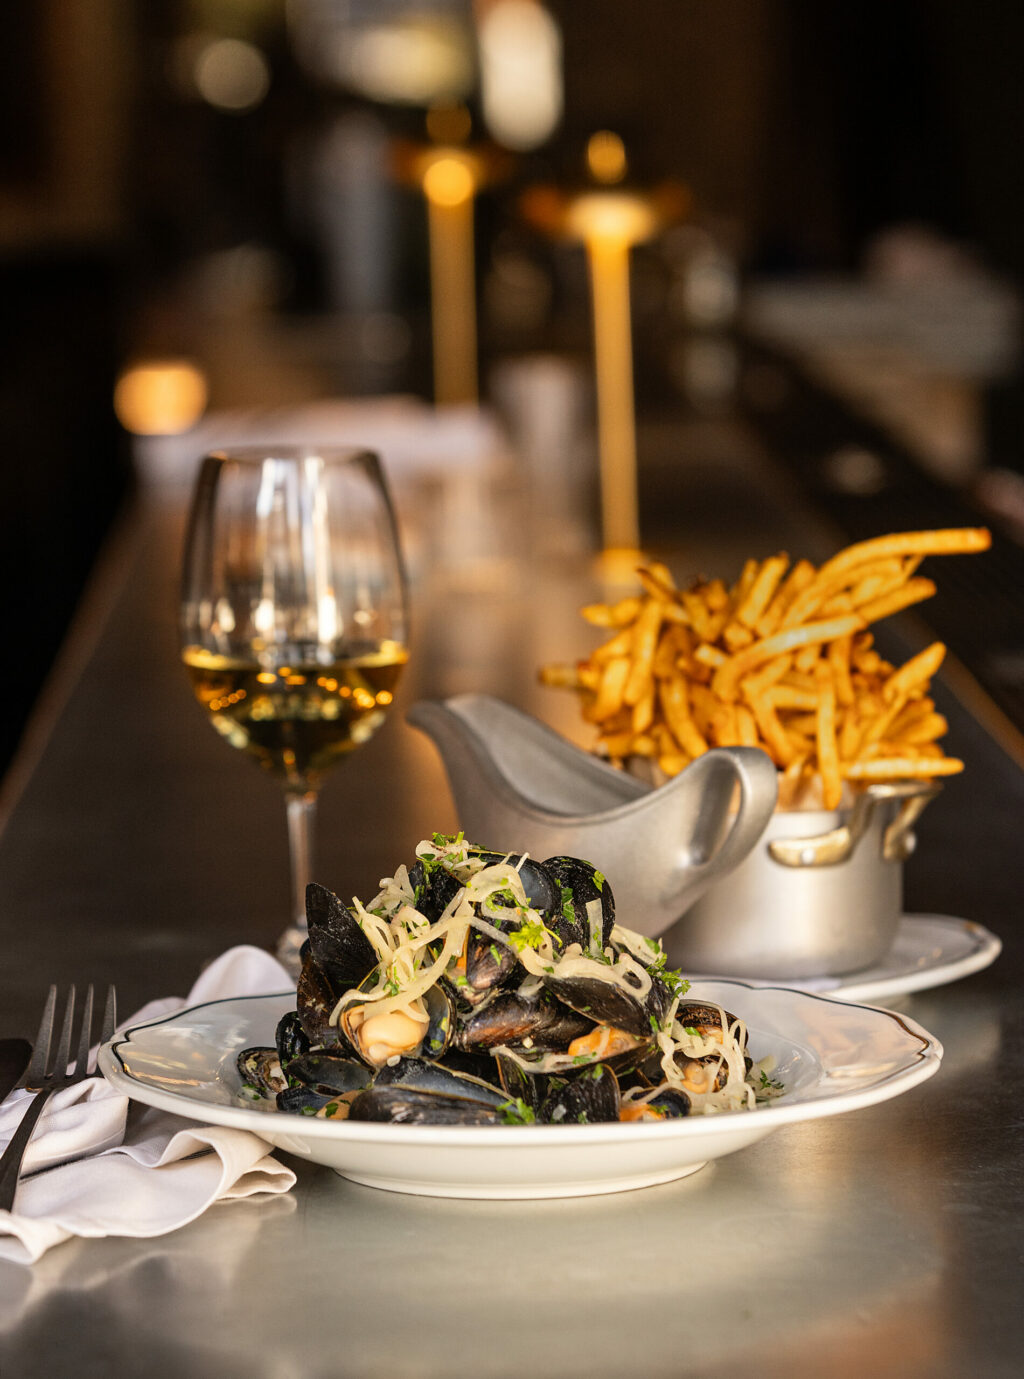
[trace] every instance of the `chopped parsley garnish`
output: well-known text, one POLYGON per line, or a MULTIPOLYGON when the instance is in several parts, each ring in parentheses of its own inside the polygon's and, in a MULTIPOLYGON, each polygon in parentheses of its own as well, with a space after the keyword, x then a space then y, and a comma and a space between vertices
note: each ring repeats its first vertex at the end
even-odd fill
POLYGON ((510 944, 518 952, 522 952, 526 947, 537 951, 541 946, 548 932, 543 923, 539 920, 528 920, 517 930, 510 932, 508 936, 510 944))
POLYGON ((700 1030, 692 1026, 684 1026, 684 1033, 693 1038, 702 1038, 700 1030))
POLYGON ((503 1123, 511 1125, 524 1125, 536 1123, 536 1115, 532 1108, 521 1098, 512 1097, 498 1108, 502 1112, 503 1123))
POLYGON ((561 913, 566 922, 571 925, 575 923, 575 909, 573 892, 570 887, 558 881, 561 897, 561 913))

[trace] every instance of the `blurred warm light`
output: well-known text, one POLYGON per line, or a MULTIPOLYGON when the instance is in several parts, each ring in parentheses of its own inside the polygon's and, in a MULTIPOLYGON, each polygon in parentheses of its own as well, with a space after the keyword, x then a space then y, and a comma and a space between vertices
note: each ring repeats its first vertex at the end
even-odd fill
POLYGON ((264 54, 255 45, 239 39, 223 38, 214 40, 202 48, 197 57, 194 70, 194 82, 201 96, 210 104, 221 110, 238 113, 253 109, 261 103, 267 94, 270 84, 270 70, 264 54))
POLYGON ((508 148, 523 151, 537 147, 551 135, 561 118, 563 97, 561 35, 553 18, 538 0, 493 0, 479 21, 480 75, 483 117, 493 138, 508 148))
POLYGON ((433 101, 468 94, 473 85, 473 64, 463 30, 454 23, 439 18, 369 27, 340 37, 335 65, 337 73, 346 83, 372 99, 426 106, 433 101))
POLYGON ((151 360, 126 369, 120 376, 115 387, 114 400, 115 413, 122 426, 134 435, 173 435, 187 431, 199 420, 207 404, 207 384, 203 372, 185 360, 151 360))
POLYGON ((426 126, 428 137, 437 144, 461 144, 468 140, 472 127, 472 118, 468 109, 464 104, 453 104, 445 102, 433 104, 426 114, 426 126))
POLYGON ((474 194, 474 177, 466 161, 456 156, 442 156, 430 163, 423 175, 423 190, 428 199, 436 205, 450 207, 459 205, 469 199, 474 194))
POLYGON ((597 239, 629 245, 642 241, 652 234, 657 225, 657 210, 650 199, 629 193, 607 192, 584 193, 573 200, 567 211, 566 226, 571 234, 588 242, 597 239))
POLYGON ((586 159, 589 172, 596 181, 605 184, 613 184, 622 181, 627 171, 627 162, 624 144, 620 136, 611 131, 603 130, 594 133, 588 141, 586 153, 586 159))

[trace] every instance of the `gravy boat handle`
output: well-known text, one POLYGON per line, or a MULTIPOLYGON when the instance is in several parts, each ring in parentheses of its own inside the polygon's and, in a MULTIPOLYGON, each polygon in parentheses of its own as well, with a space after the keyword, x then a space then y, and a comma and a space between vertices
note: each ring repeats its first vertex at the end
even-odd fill
POLYGON ((700 868, 702 885, 729 873, 747 856, 763 834, 775 808, 778 790, 778 774, 770 758, 760 749, 749 747, 725 747, 713 749, 691 762, 684 773, 693 789, 702 789, 711 806, 697 816, 689 846, 691 867, 700 868), (736 785, 739 789, 739 803, 724 839, 719 842, 722 816, 729 811, 736 785))

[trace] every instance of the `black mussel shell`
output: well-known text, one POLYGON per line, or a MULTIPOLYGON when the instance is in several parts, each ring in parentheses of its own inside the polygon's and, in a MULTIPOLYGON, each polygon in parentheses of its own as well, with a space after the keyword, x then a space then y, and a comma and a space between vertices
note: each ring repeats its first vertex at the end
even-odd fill
MULTIPOLYGON (((509 985, 524 975, 514 950, 471 928, 467 936, 466 955, 466 987, 460 989, 460 994, 472 1000, 494 989, 509 985)), ((518 918, 515 927, 519 927, 518 918)))
POLYGON ((255 1099, 259 1096, 272 1098, 287 1085, 276 1048, 262 1047, 249 1047, 240 1051, 236 1057, 236 1067, 241 1079, 243 1094, 250 1095, 255 1099))
POLYGON ((377 964, 378 955, 355 917, 331 890, 315 882, 306 887, 306 909, 310 949, 319 967, 339 995, 358 985, 377 964))
POLYGON ((534 1051, 562 1051, 574 1039, 589 1032, 593 1022, 582 1017, 543 992, 527 999, 517 992, 502 991, 480 1010, 469 1015, 461 1021, 455 1037, 458 1047, 467 1050, 489 1049, 503 1044, 518 1049, 524 1046, 534 1051))
POLYGON ((348 1119, 355 1121, 370 1121, 406 1124, 439 1125, 461 1124, 476 1125, 506 1123, 506 1114, 498 1107, 485 1104, 478 1100, 408 1087, 384 1085, 362 1092, 351 1103, 348 1119))
POLYGON ((282 1066, 310 1050, 310 1041, 302 1027, 297 1011, 293 1010, 286 1013, 279 1022, 275 1034, 277 1050, 282 1066))
MULTIPOLYGON (((600 951, 611 942, 611 931, 615 921, 615 906, 611 888, 603 874, 589 862, 571 856, 557 856, 545 860, 543 866, 560 888, 561 899, 559 915, 566 932, 565 943, 578 942, 586 953, 591 950, 591 929, 586 907, 589 902, 600 899, 602 931, 600 951), (569 921, 569 911, 574 918, 569 921)), ((556 932, 560 932, 559 922, 555 921, 556 932)))
POLYGON ((337 1000, 337 995, 329 980, 311 954, 303 964, 297 983, 296 994, 296 1010, 302 1030, 313 1047, 337 1048, 344 1042, 337 1026, 328 1022, 337 1000))
POLYGON ((444 911, 463 885, 440 864, 429 866, 418 860, 409 870, 409 879, 413 889, 415 907, 433 924, 439 920, 444 911))
POLYGON ((463 1073, 485 1082, 494 1083, 498 1071, 495 1058, 486 1052, 465 1051, 451 1044, 440 1061, 441 1065, 457 1073, 463 1073))
MULTIPOLYGON (((707 1030, 723 1028, 722 1017, 724 1012, 725 1027, 729 1028, 737 1023, 738 1018, 727 1010, 723 1012, 719 1007, 696 1002, 680 1003, 674 1021, 684 1028, 697 1029, 703 1036, 707 1030)), ((742 1048, 746 1046, 746 1026, 743 1030, 742 1048)))
POLYGON ((366 1065, 354 1059, 323 1052, 312 1052, 299 1056, 286 1065, 284 1072, 289 1086, 303 1086, 329 1097, 363 1089, 369 1085, 372 1079, 372 1074, 366 1065))
POLYGON ((517 869, 529 905, 540 913, 546 924, 561 911, 561 893, 553 878, 543 865, 528 857, 524 860, 521 854, 505 854, 480 850, 473 854, 490 866, 505 862, 517 869))
POLYGON ((303 1085, 297 1085, 288 1087, 277 1094, 276 1101, 277 1109, 283 1112, 313 1116, 323 1107, 337 1098, 338 1093, 322 1093, 303 1085))
MULTIPOLYGON (((503 1088, 491 1081, 467 1074, 428 1060, 403 1058, 396 1065, 383 1067, 374 1079, 374 1087, 397 1086, 463 1097, 496 1107, 505 1104, 509 1098, 503 1088)), ((487 1060, 491 1063, 492 1078, 496 1073, 493 1060, 487 1060)))
POLYGON ((543 1075, 529 1073, 513 1060, 504 1055, 497 1054, 492 1061, 496 1063, 501 1086, 510 1100, 522 1102, 535 1113, 539 1110, 547 1089, 548 1078, 543 1075))
POLYGON ((615 1073, 606 1064, 597 1064, 585 1069, 570 1079, 551 1078, 548 1090, 540 1109, 539 1120, 551 1124, 592 1123, 618 1121, 620 1108, 620 1093, 615 1073))
POLYGON ((659 1008, 660 1002, 648 1003, 655 990, 654 982, 647 996, 633 995, 618 984, 591 976, 555 977, 544 977, 544 985, 561 1002, 595 1023, 608 1024, 637 1036, 651 1035, 652 1029, 652 1015, 658 1023, 663 1013, 659 1008))

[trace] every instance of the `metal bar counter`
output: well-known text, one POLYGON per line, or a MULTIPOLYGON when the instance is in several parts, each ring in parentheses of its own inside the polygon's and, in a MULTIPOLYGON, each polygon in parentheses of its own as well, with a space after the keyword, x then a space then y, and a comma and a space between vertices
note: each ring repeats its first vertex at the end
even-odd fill
MULTIPOLYGON (((0 1262, 0 1375, 268 1376, 272 1379, 450 1374, 558 1376, 691 1375, 706 1379, 887 1375, 910 1379, 997 1378, 1022 1372, 1019 1307, 1024 1246, 1020 1133, 1023 1086, 1020 922, 1024 773, 1013 758, 945 688, 951 747, 968 765, 921 820, 919 849, 907 867, 907 909, 973 918, 997 932, 1006 947, 993 968, 956 984, 902 999, 901 1006, 945 1045, 945 1060, 936 1078, 892 1101, 840 1117, 787 1127, 675 1184, 604 1198, 513 1203, 429 1200, 371 1190, 295 1159, 298 1186, 285 1197, 222 1205, 163 1239, 76 1241, 55 1248, 31 1270, 0 1262)), ((123 1014, 155 996, 185 994, 204 962, 237 942, 272 946, 287 915, 286 832, 279 789, 216 739, 193 702, 176 650, 175 601, 182 502, 143 497, 109 550, 7 789, 7 817, 0 843, 0 1033, 31 1035, 49 981, 117 981, 123 1014)), ((462 569, 439 545, 414 550, 416 627, 410 665, 392 721, 326 783, 319 824, 319 878, 342 894, 370 894, 425 834, 457 823, 433 746, 402 721, 414 698, 476 689, 498 694, 584 741, 570 697, 534 685, 539 663, 583 655, 594 642, 576 608, 599 594, 584 559, 522 558, 497 541, 486 562, 462 569)), ((681 578, 699 569, 729 574, 745 555, 784 547, 822 559, 838 538, 798 504, 744 433, 697 431, 672 447, 687 458, 659 476, 672 496, 671 558, 681 578), (744 492, 741 506, 715 498, 744 492)))

